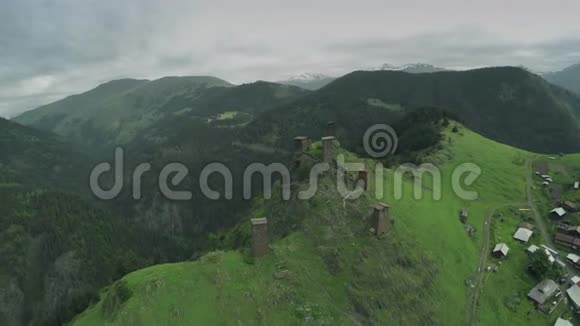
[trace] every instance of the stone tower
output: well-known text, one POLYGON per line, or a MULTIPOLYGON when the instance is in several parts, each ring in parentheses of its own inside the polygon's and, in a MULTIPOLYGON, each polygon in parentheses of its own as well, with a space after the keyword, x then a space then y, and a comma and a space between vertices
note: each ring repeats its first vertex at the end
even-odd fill
POLYGON ((304 152, 308 150, 311 144, 309 137, 303 136, 299 136, 294 138, 294 148, 296 153, 300 153, 304 152))
POLYGON ((336 125, 334 121, 329 121, 327 124, 326 130, 325 132, 326 136, 331 137, 336 137, 336 125))
POLYGON ((336 156, 335 143, 335 137, 329 136, 327 137, 323 137, 322 140, 322 152, 323 162, 327 163, 331 163, 335 160, 336 156))
POLYGON ((365 167, 363 170, 359 171, 357 179, 357 184, 362 183, 363 189, 364 191, 368 191, 369 186, 368 183, 368 171, 365 165, 365 167))
POLYGON ((261 257, 267 255, 269 252, 269 246, 267 222, 267 218, 255 218, 251 220, 252 226, 252 256, 257 257, 261 257))
POLYGON ((373 214, 372 223, 376 235, 379 236, 386 233, 388 230, 390 222, 389 206, 380 202, 375 205, 373 214))

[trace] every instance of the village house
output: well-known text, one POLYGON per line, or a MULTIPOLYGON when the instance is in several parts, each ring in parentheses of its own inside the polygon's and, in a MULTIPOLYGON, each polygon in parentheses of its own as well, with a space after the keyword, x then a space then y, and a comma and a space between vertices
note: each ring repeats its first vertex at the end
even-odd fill
POLYGON ((570 201, 563 201, 561 204, 562 208, 569 212, 578 212, 578 206, 574 203, 570 201))
POLYGON ((563 222, 556 225, 557 232, 554 238, 555 241, 561 244, 571 247, 575 249, 580 247, 580 227, 575 225, 563 222))
POLYGON ((574 182, 573 189, 576 190, 580 189, 580 183, 579 181, 575 181, 577 182, 574 182))
POLYGON ((556 282, 550 279, 545 279, 530 290, 527 296, 537 304, 540 309, 545 311, 546 309, 551 307, 552 305, 551 299, 555 296, 559 288, 556 282))
POLYGON ((557 207, 550 211, 550 216, 560 218, 567 214, 565 209, 561 207, 557 207))
POLYGON ((579 256, 575 254, 571 253, 566 256, 566 259, 571 262, 574 266, 575 268, 580 270, 580 256, 579 256))
POLYGON ((524 228, 531 231, 534 231, 535 227, 534 225, 528 222, 523 222, 518 225, 519 228, 524 228))
POLYGON ((492 252, 492 255, 495 257, 499 259, 506 257, 509 251, 509 247, 504 243, 500 243, 495 246, 492 252))
POLYGON ((577 284, 575 284, 566 291, 571 302, 576 310, 580 310, 580 286, 577 284))
POLYGON ((513 238, 524 243, 527 243, 533 234, 533 231, 530 230, 525 228, 520 227, 515 233, 513 236, 513 238))
POLYGON ((553 257, 558 257, 560 256, 559 252, 543 244, 539 246, 548 251, 550 255, 555 256, 553 257))
POLYGON ((528 254, 532 254, 536 252, 539 249, 541 249, 537 246, 532 244, 532 245, 529 246, 526 250, 526 251, 528 254))
POLYGON ((555 323, 554 326, 573 326, 573 325, 570 321, 560 318, 558 318, 555 323))
POLYGON ((462 208, 460 211, 460 219, 461 223, 466 223, 468 218, 468 213, 467 208, 462 208))

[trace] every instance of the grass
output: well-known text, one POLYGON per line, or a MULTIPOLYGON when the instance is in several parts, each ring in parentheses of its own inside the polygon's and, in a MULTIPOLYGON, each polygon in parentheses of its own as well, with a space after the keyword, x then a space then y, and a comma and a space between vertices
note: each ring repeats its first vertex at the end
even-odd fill
MULTIPOLYGON (((272 224, 272 232, 279 235, 272 243, 273 253, 250 264, 241 252, 231 251, 212 253, 198 261, 158 266, 135 272, 125 277, 134 294, 121 308, 112 325, 184 325, 197 324, 220 325, 278 325, 427 324, 464 325, 469 302, 474 290, 465 284, 475 276, 483 237, 482 230, 486 211, 495 207, 504 219, 493 218, 491 246, 497 241, 507 242, 511 249, 510 256, 496 273, 487 273, 478 311, 480 324, 546 325, 557 315, 528 318, 527 314, 532 308, 524 296, 534 283, 525 273, 526 259, 523 246, 512 242, 511 236, 519 218, 505 207, 525 201, 526 160, 531 154, 486 139, 461 127, 457 134, 446 129, 444 148, 429 158, 440 168, 442 184, 441 200, 434 199, 431 188, 435 182, 427 176, 422 199, 413 199, 412 178, 405 176, 401 198, 395 198, 393 170, 385 169, 382 189, 385 195, 380 200, 390 204, 394 223, 386 238, 377 239, 368 232, 375 183, 371 181, 371 191, 358 200, 343 202, 328 178, 324 180, 316 197, 308 201, 282 202, 278 197, 268 201, 257 201, 256 212, 266 212, 272 224), (481 168, 481 175, 471 186, 463 185, 466 190, 478 191, 478 199, 471 201, 460 198, 453 189, 451 181, 455 168, 464 163, 475 163, 481 168), (469 209, 469 223, 478 230, 471 238, 459 221, 459 211, 463 206, 469 209), (288 276, 281 280, 273 276, 282 270, 288 270, 288 276), (511 310, 505 302, 520 301, 516 309, 511 310)), ((103 325, 104 321, 99 302, 79 316, 73 325, 103 325)), ((374 172, 376 161, 366 160, 369 170, 374 172)), ((319 144, 314 144, 313 154, 319 155, 319 144)), ((347 162, 357 158, 347 153, 347 162)))
MULTIPOLYGON (((491 226, 492 234, 492 246, 498 243, 506 243, 510 250, 507 257, 501 261, 490 256, 487 266, 498 266, 498 272, 486 272, 484 290, 482 296, 482 308, 481 312, 482 324, 487 325, 500 324, 508 319, 511 325, 549 325, 553 324, 559 315, 557 310, 550 315, 535 310, 535 306, 527 299, 527 292, 542 280, 536 279, 527 273, 528 259, 526 249, 533 244, 538 246, 542 243, 540 234, 536 231, 528 243, 524 244, 512 238, 518 224, 527 220, 528 214, 524 211, 519 211, 520 206, 514 206, 500 209, 494 214, 491 226)), ((561 302, 562 307, 566 305, 561 302)))

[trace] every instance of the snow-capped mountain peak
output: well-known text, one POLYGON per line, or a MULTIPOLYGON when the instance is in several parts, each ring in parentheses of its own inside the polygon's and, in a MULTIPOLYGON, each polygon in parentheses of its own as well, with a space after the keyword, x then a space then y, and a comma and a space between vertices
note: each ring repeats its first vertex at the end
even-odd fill
POLYGON ((303 73, 298 75, 292 76, 287 79, 289 81, 314 81, 327 79, 332 77, 329 76, 324 74, 318 73, 303 73))
POLYGON ((388 64, 384 64, 377 68, 371 69, 369 70, 381 71, 379 70, 397 71, 401 71, 409 73, 429 73, 443 71, 447 71, 448 69, 437 67, 429 64, 421 63, 416 63, 412 64, 407 64, 399 66, 388 64))

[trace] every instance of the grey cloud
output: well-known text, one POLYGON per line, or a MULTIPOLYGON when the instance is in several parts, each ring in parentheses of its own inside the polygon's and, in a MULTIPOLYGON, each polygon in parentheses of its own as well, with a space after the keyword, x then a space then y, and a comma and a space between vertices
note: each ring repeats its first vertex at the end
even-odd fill
POLYGON ((511 65, 522 64, 538 70, 558 69, 580 61, 580 27, 573 12, 580 7, 576 1, 569 1, 559 7, 516 0, 508 8, 501 0, 490 0, 483 5, 454 0, 444 0, 431 4, 413 0, 402 2, 370 0, 350 3, 322 0, 316 2, 297 0, 291 3, 276 3, 264 0, 249 0, 242 3, 219 0, 177 0, 169 2, 153 0, 19 0, 0 2, 0 116, 9 116, 73 93, 79 93, 109 80, 123 77, 156 78, 168 75, 213 75, 234 82, 246 82, 258 79, 279 80, 289 75, 305 72, 317 72, 337 75, 386 63, 400 64, 422 61, 440 66, 464 68, 491 65, 511 65), (527 17, 533 17, 543 16, 541 23, 535 18, 528 31, 520 27, 527 17), (509 16, 509 10, 519 11, 511 20, 498 21, 498 16, 509 16), (494 6, 503 10, 488 10, 494 6))

